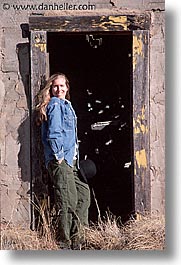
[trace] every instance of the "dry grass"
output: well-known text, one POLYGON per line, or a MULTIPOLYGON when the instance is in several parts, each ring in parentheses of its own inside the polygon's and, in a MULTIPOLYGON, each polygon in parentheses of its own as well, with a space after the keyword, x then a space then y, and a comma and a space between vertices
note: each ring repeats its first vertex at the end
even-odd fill
MULTIPOLYGON (((85 229, 86 246, 82 249, 89 250, 164 250, 165 246, 165 224, 164 219, 157 215, 144 215, 138 220, 131 220, 123 225, 119 225, 119 222, 113 216, 108 216, 105 221, 99 221, 98 224, 94 224, 85 229)), ((39 232, 32 231, 21 227, 14 227, 10 225, 1 225, 1 249, 8 250, 57 250, 59 249, 50 230, 50 225, 46 222, 41 233, 39 232)))
POLYGON ((87 229, 86 236, 88 244, 87 245, 87 249, 112 250, 164 250, 165 246, 165 223, 164 219, 157 215, 151 215, 146 214, 145 216, 141 216, 140 220, 129 220, 126 224, 119 226, 118 223, 114 217, 108 217, 106 222, 101 221, 97 224, 87 229))
POLYGON ((40 214, 39 215, 39 220, 38 224, 39 224, 36 231, 32 231, 31 229, 25 228, 26 226, 22 227, 18 226, 14 227, 11 223, 5 224, 1 224, 1 244, 0 249, 7 250, 58 250, 58 247, 54 239, 54 234, 50 228, 50 224, 51 224, 50 218, 48 214, 45 214, 48 212, 47 209, 46 205, 42 204, 41 207, 34 205, 36 209, 40 214))
POLYGON ((40 237, 37 232, 26 229, 22 227, 16 227, 8 226, 10 227, 6 227, 2 232, 1 230, 1 249, 8 250, 54 250, 58 249, 58 248, 54 240, 49 238, 49 239, 45 237, 44 236, 40 237))

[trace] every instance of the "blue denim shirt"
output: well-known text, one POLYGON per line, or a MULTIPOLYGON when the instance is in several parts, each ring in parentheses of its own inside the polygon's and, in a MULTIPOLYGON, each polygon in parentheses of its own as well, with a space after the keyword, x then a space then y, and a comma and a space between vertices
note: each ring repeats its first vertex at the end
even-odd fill
POLYGON ((42 135, 42 140, 44 148, 45 163, 48 167, 48 162, 54 159, 59 160, 63 158, 69 166, 73 167, 73 160, 75 153, 75 149, 77 145, 77 118, 70 101, 57 98, 58 97, 52 97, 49 103, 46 108, 47 120, 42 123, 41 131, 42 135))

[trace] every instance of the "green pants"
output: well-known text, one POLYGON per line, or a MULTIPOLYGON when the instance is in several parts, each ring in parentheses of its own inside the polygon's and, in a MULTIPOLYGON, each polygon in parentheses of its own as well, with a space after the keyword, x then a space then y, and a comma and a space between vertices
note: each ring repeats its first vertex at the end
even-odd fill
POLYGON ((54 194, 54 198, 56 213, 56 217, 58 225, 57 234, 60 241, 60 247, 70 247, 73 242, 80 242, 82 235, 82 231, 81 227, 88 224, 88 209, 90 205, 90 192, 88 184, 85 183, 79 179, 77 167, 72 168, 63 160, 60 165, 57 160, 53 160, 49 162, 48 169, 51 180, 53 186, 54 194))

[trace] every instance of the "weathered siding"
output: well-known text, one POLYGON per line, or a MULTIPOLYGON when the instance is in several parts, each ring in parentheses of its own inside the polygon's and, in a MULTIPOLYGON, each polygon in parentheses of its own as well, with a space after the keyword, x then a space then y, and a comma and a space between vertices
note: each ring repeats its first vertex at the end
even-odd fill
POLYGON ((28 107, 26 93, 27 85, 25 75, 29 76, 28 57, 28 51, 25 49, 21 57, 24 57, 26 67, 22 68, 20 54, 20 42, 25 41, 21 39, 21 30, 11 27, 3 27, 1 39, 1 70, 0 74, 1 78, 1 82, 0 91, 1 91, 0 116, 1 127, 0 132, 0 156, 1 166, 0 170, 1 182, 1 216, 2 220, 21 221, 21 223, 29 219, 29 201, 30 177, 29 154, 29 147, 30 149, 29 137, 28 107))
POLYGON ((150 158, 151 188, 151 200, 152 210, 157 211, 164 213, 165 199, 165 36, 164 21, 165 17, 163 12, 154 12, 152 15, 152 23, 150 45, 150 130, 150 158))
MULTIPOLYGON (((2 8, 8 8, 1 3, 0 17, 1 15, 0 43, 0 49, 1 53, 0 60, 0 122, 1 126, 0 131, 0 164, 1 198, 1 220, 14 222, 29 223, 30 209, 30 136, 29 113, 29 102, 30 98, 29 83, 30 74, 29 65, 29 39, 22 36, 21 24, 28 23, 29 17, 32 13, 43 13, 46 15, 85 15, 126 14, 147 13, 151 15, 152 24, 150 34, 150 152, 151 192, 151 202, 152 210, 157 210, 164 214, 165 163, 164 156, 165 145, 164 136, 164 117, 165 109, 164 105, 165 101, 164 96, 164 1, 138 0, 133 1, 123 0, 108 1, 94 0, 88 2, 96 5, 96 10, 92 11, 49 11, 13 10, 12 1, 6 0, 10 5, 8 11, 2 8)), ((32 1, 14 0, 13 4, 41 4, 42 0, 32 1)), ((85 1, 79 0, 78 3, 85 3, 85 1)), ((46 5, 53 1, 47 0, 46 5)), ((72 4, 78 2, 76 1, 71 1, 72 4)), ((60 3, 64 1, 57 1, 60 3)))

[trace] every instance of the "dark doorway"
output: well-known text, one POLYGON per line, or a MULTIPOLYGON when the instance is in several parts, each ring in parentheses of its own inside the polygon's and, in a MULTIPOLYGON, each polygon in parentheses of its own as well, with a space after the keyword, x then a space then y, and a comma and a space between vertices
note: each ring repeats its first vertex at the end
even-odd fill
POLYGON ((78 117, 78 132, 80 152, 80 158, 84 159, 85 156, 91 159, 95 162, 97 169, 97 174, 89 182, 91 189, 95 194, 95 198, 92 194, 92 203, 90 209, 90 220, 97 221, 98 213, 95 199, 96 197, 102 217, 108 210, 116 216, 120 216, 123 221, 133 212, 134 208, 133 173, 132 121, 132 36, 131 32, 109 34, 103 33, 75 33, 71 34, 61 33, 52 33, 48 32, 47 39, 50 68, 50 74, 57 72, 62 72, 66 74, 70 80, 71 92, 71 101, 78 117))

